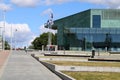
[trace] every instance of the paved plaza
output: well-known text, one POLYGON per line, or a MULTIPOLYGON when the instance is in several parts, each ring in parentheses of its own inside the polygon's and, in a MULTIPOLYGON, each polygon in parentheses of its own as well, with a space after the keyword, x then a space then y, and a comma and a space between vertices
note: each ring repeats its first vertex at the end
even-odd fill
POLYGON ((8 61, 7 61, 2 74, 1 73, 1 77, 0 80, 61 80, 60 78, 53 73, 40 63, 38 61, 31 57, 29 53, 25 53, 24 51, 18 51, 20 52, 16 51, 13 51, 10 55, 8 59, 8 61))
MULTIPOLYGON (((44 58, 42 53, 44 52, 38 51, 34 51, 26 53, 25 51, 13 51, 11 52, 7 51, 3 51, 5 52, 0 52, 0 80, 61 80, 60 78, 44 66, 39 62, 32 57, 31 54, 33 54, 33 53, 37 55, 38 56, 42 56, 44 58)), ((102 53, 101 51, 99 56, 98 56, 96 51, 96 53, 95 58, 104 59, 118 59, 118 60, 120 59, 120 55, 118 53, 117 55, 115 54, 109 55, 109 53, 102 53)), ((53 57, 52 60, 56 59, 55 60, 55 61, 58 60, 58 61, 65 60, 72 61, 70 60, 75 61, 75 60, 78 61, 83 61, 87 62, 87 59, 89 58, 73 58, 73 59, 68 57, 58 58, 53 57)), ((116 71, 114 72, 120 72, 119 69, 115 68, 116 69, 109 68, 111 69, 107 68, 110 70, 115 70, 112 72, 116 71)), ((91 52, 87 54, 88 53, 79 52, 79 55, 83 55, 82 54, 86 55, 90 55, 91 52)), ((69 54, 73 54, 73 53, 78 55, 78 53, 74 52, 68 52, 69 54)), ((72 68, 68 68, 66 69, 70 69, 72 68)), ((64 66, 63 70, 65 68, 64 66)), ((94 68, 93 71, 95 70, 94 68)), ((63 54, 62 52, 61 54, 63 54)), ((67 52, 66 53, 67 55, 67 52)), ((50 59, 51 61, 51 58, 50 59)), ((85 67, 84 68, 85 70, 85 67)))

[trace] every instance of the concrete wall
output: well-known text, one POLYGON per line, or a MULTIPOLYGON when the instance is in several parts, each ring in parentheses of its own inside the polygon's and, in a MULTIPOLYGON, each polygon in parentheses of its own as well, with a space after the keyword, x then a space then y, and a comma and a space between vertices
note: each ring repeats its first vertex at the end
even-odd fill
POLYGON ((56 69, 62 71, 91 71, 95 72, 93 71, 102 72, 120 72, 120 68, 118 67, 95 67, 91 66, 93 67, 89 66, 57 66, 56 69))
POLYGON ((75 80, 75 79, 70 77, 70 76, 64 74, 57 70, 56 69, 57 66, 46 62, 40 61, 41 63, 53 72, 61 78, 61 79, 66 80, 75 80))

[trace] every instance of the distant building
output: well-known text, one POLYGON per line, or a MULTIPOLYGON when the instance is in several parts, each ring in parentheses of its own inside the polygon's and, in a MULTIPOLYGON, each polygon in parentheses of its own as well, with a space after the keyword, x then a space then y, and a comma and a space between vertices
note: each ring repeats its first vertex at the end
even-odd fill
POLYGON ((2 28, 0 26, 0 50, 2 50, 2 28))
POLYGON ((120 49, 120 9, 91 9, 84 11, 67 17, 57 20, 54 21, 55 25, 54 23, 53 29, 57 29, 58 31, 58 37, 57 41, 59 48, 63 49, 63 48, 67 50, 91 50, 93 48, 99 49, 116 50, 120 49))

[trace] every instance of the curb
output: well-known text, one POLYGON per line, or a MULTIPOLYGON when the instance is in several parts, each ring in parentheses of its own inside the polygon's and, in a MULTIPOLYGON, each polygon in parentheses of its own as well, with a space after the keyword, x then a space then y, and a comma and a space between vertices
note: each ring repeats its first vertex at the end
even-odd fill
POLYGON ((62 54, 44 54, 44 56, 59 56, 72 57, 91 57, 91 55, 72 55, 68 54, 70 55, 62 54))
POLYGON ((64 74, 61 72, 57 70, 56 71, 56 67, 55 69, 56 65, 45 62, 41 61, 39 61, 39 57, 35 57, 35 54, 31 54, 31 56, 41 63, 50 70, 58 76, 63 80, 77 80, 73 78, 65 74, 64 74))
POLYGON ((114 59, 105 59, 93 58, 89 58, 88 61, 101 61, 114 62, 120 62, 120 60, 114 59))

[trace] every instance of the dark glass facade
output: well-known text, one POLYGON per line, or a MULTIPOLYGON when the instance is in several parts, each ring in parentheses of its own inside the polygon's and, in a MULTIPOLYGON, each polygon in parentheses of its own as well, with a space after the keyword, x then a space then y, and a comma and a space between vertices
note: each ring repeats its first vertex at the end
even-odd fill
POLYGON ((69 35, 67 37, 70 39, 68 40, 70 45, 69 45, 71 50, 91 50, 94 46, 94 48, 98 48, 105 49, 107 46, 109 49, 110 50, 118 50, 115 48, 120 48, 120 35, 119 37, 120 33, 120 29, 118 28, 113 28, 115 29, 109 28, 101 28, 103 29, 99 28, 68 28, 70 29, 66 29, 65 34, 69 35))
POLYGON ((103 49, 103 50, 107 48, 107 50, 119 50, 120 48, 120 9, 90 9, 85 11, 66 17, 55 21, 55 25, 57 26, 58 32, 58 45, 59 47, 63 47, 68 50, 91 50, 92 48, 96 48, 103 49))

